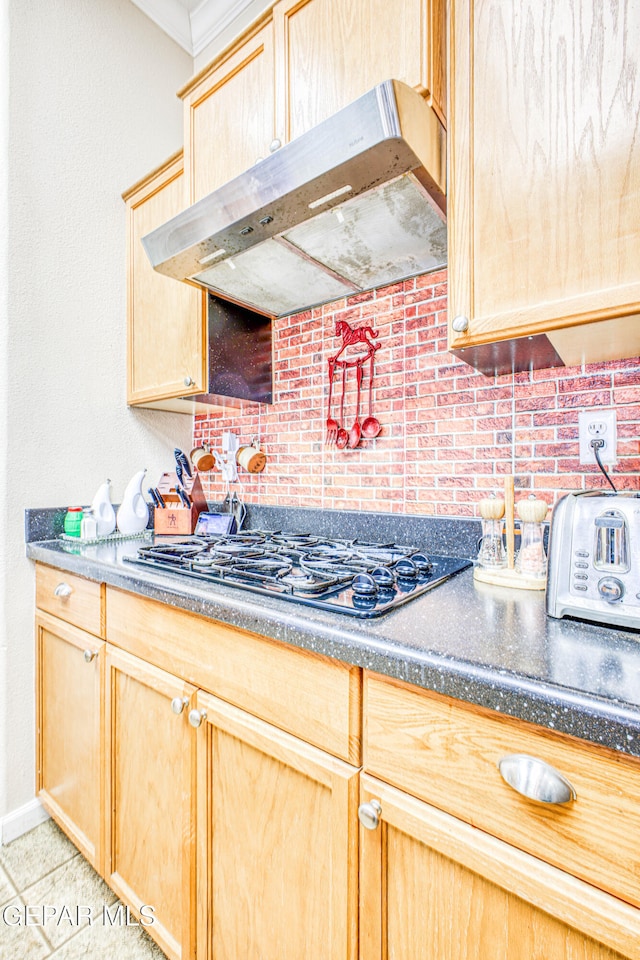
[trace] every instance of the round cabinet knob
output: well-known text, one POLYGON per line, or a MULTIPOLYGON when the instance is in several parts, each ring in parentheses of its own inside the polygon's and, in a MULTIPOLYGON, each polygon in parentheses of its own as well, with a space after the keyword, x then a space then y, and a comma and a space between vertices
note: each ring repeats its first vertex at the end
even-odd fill
POLYGON ((98 655, 98 651, 94 651, 87 649, 83 651, 83 656, 86 663, 91 663, 98 655))
POLYGON ((363 827, 369 830, 375 830, 379 824, 382 811, 381 805, 378 800, 373 800, 361 804, 358 809, 358 818, 363 827))
POLYGON ((54 591, 54 596, 58 597, 63 599, 69 597, 73 591, 72 587, 68 584, 64 582, 60 582, 56 587, 54 591))
POLYGON ((195 728, 198 728, 206 717, 207 716, 206 711, 194 709, 190 711, 188 718, 190 725, 195 728))
POLYGON ((611 603, 621 600, 624 594, 624 586, 622 582, 616 578, 612 577, 605 577, 600 580, 598 584, 598 590, 601 597, 608 602, 611 603))
POLYGON ((276 152, 282 145, 280 138, 274 138, 271 142, 269 146, 269 152, 272 153, 276 152))
POLYGON ((553 767, 540 759, 524 754, 506 756, 501 759, 498 765, 500 773, 506 783, 519 793, 529 799, 537 802, 549 804, 565 804, 577 799, 577 794, 571 783, 553 767))
POLYGON ((195 382, 194 379, 189 376, 185 376, 184 381, 183 380, 185 387, 195 386, 195 382))
POLYGON ((469 319, 462 315, 457 315, 452 321, 452 327, 455 332, 462 333, 467 331, 469 324, 469 319))
POLYGON ((171 708, 173 713, 177 715, 181 715, 185 707, 189 702, 189 697, 180 698, 182 697, 174 697, 171 702, 171 708))

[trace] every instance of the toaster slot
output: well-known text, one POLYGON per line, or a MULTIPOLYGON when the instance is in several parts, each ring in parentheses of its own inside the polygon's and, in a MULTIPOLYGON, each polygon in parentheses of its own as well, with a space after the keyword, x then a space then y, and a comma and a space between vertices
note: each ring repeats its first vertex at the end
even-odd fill
POLYGON ((609 510, 595 519, 596 534, 594 556, 594 567, 600 571, 625 573, 629 571, 630 567, 629 558, 629 537, 627 523, 623 514, 615 510, 609 510))

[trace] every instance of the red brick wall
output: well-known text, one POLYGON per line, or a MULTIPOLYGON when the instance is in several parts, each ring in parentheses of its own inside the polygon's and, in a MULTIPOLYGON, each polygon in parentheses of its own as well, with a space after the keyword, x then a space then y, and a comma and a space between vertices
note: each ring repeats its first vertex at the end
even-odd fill
MULTIPOLYGON (((246 404, 225 414, 197 415, 193 437, 220 450, 222 430, 233 430, 245 444, 257 435, 269 459, 263 474, 252 476, 240 469, 245 499, 270 504, 465 516, 476 514, 476 501, 489 493, 502 490, 503 474, 514 473, 517 488, 534 492, 551 502, 565 491, 607 486, 595 467, 579 465, 577 434, 578 410, 594 406, 616 407, 618 422, 618 465, 611 472, 619 489, 640 489, 640 359, 488 378, 446 352, 447 270, 329 304, 274 323, 274 405, 246 404), (374 413, 384 426, 377 440, 363 440, 354 451, 324 444, 328 383, 327 358, 341 346, 334 334, 336 320, 345 318, 353 328, 369 324, 379 332, 374 381, 374 413)), ((347 430, 353 422, 355 402, 355 368, 349 369, 345 408, 347 430)), ((201 475, 210 501, 225 495, 220 472, 201 475)), ((342 374, 338 369, 333 390, 333 414, 337 416, 342 374)), ((363 408, 367 405, 368 369, 365 365, 363 408)))

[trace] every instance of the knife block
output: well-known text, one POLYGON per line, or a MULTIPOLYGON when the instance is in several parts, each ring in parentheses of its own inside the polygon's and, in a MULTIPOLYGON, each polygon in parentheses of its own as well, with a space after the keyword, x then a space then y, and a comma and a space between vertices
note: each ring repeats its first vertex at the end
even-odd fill
POLYGON ((185 507, 180 499, 176 489, 177 477, 175 472, 163 473, 156 486, 166 504, 166 508, 154 508, 154 533, 164 535, 189 535, 194 532, 199 514, 209 508, 197 472, 190 478, 184 476, 182 485, 192 502, 191 508, 185 507))

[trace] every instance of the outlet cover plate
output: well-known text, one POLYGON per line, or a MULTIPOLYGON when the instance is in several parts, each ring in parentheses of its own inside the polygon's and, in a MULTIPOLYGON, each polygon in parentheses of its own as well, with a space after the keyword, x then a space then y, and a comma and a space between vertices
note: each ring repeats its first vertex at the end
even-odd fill
POLYGON ((591 440, 601 437, 605 442, 605 447, 600 450, 600 459, 604 464, 615 465, 617 461, 616 451, 617 445, 617 432, 616 413, 615 409, 604 410, 597 408, 586 411, 580 411, 578 415, 579 421, 579 455, 581 464, 590 464, 597 466, 594 452, 590 445, 591 440))

